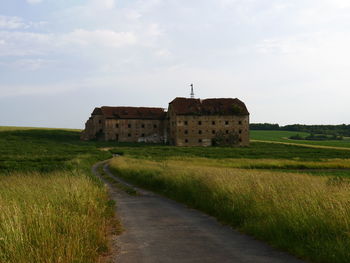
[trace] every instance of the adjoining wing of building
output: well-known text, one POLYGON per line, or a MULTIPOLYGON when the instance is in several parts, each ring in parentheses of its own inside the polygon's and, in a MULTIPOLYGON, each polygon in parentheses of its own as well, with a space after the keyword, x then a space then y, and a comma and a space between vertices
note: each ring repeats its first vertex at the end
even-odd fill
POLYGON ((249 146, 249 113, 244 103, 236 98, 207 99, 203 100, 190 98, 175 98, 170 104, 167 112, 161 108, 131 107, 105 107, 95 108, 86 124, 81 137, 84 140, 99 140, 125 142, 167 143, 178 146, 199 146, 226 145, 249 146))

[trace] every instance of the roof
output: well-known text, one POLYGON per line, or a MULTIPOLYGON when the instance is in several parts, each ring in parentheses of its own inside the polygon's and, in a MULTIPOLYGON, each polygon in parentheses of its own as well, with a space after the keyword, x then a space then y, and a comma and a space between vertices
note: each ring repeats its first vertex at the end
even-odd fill
POLYGON ((103 106, 100 108, 95 108, 92 114, 93 115, 103 115, 104 117, 114 119, 112 118, 125 119, 164 119, 166 114, 164 110, 165 109, 159 108, 137 107, 117 107, 103 106))
POLYGON ((188 98, 183 98, 177 97, 173 101, 169 103, 175 113, 179 115, 250 115, 244 103, 238 99, 228 98, 215 98, 202 100, 198 99, 188 98))

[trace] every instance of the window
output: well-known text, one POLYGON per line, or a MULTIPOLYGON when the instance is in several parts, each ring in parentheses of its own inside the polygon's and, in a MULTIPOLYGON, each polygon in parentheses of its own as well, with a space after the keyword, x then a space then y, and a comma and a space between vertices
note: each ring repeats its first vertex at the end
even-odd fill
POLYGON ((185 130, 184 133, 187 134, 188 134, 188 130, 185 130))
POLYGON ((131 128, 131 124, 128 124, 128 128, 131 128))
POLYGON ((129 132, 128 137, 131 137, 131 134, 129 132))
POLYGON ((188 143, 188 139, 185 139, 185 143, 188 143))
POLYGON ((202 121, 198 121, 198 125, 202 125, 202 121))
POLYGON ((242 121, 239 121, 239 125, 243 124, 242 123, 242 121))
POLYGON ((239 130, 239 134, 243 133, 242 132, 242 130, 239 130))
POLYGON ((199 129, 198 134, 202 134, 202 131, 200 130, 199 129))
POLYGON ((229 123, 229 121, 225 121, 225 125, 228 125, 229 123))
POLYGON ((155 124, 152 126, 155 128, 157 128, 157 125, 155 124))
POLYGON ((99 124, 103 123, 102 122, 102 120, 99 120, 99 124))
POLYGON ((119 124, 116 124, 115 127, 118 128, 119 128, 119 124))
POLYGON ((188 121, 184 121, 184 124, 187 125, 188 125, 188 121))
POLYGON ((212 130, 212 134, 216 134, 216 131, 214 130, 212 130))
POLYGON ((143 124, 142 123, 141 128, 145 128, 145 124, 143 124))
POLYGON ((239 138, 239 142, 242 142, 242 140, 243 139, 239 138))
POLYGON ((214 121, 212 121, 212 125, 215 125, 217 123, 214 121))
POLYGON ((144 132, 141 136, 141 137, 145 137, 145 136, 144 132))
POLYGON ((99 132, 102 133, 103 131, 103 129, 100 129, 99 132))
POLYGON ((201 143, 202 143, 202 139, 198 139, 198 142, 201 143))
POLYGON ((226 130, 226 134, 229 134, 229 130, 226 130))

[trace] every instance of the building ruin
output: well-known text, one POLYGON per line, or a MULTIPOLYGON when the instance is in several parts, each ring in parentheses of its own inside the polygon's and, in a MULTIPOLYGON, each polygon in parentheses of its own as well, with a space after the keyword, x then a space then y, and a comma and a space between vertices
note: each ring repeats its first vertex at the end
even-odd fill
POLYGON ((249 146, 249 113, 244 103, 238 99, 228 98, 220 98, 206 99, 202 100, 193 98, 182 98, 178 97, 171 101, 167 111, 161 108, 133 107, 110 107, 104 106, 99 108, 95 108, 85 125, 85 129, 82 133, 81 140, 98 140, 124 142, 162 143, 179 146, 209 146, 216 145, 249 146))

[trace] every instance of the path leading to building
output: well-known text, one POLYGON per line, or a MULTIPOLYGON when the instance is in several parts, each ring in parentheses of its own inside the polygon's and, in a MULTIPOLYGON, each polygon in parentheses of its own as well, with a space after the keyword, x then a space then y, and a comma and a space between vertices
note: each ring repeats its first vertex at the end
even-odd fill
MULTIPOLYGON (((111 262, 126 263, 179 263, 183 262, 242 263, 297 263, 303 262, 283 252, 278 251, 263 243, 220 224, 213 218, 199 211, 190 209, 183 205, 153 193, 137 188, 139 195, 135 196, 129 195, 113 186, 109 185, 111 196, 117 203, 117 214, 125 231, 113 241, 115 253, 111 262)), ((97 165, 93 166, 93 172, 99 177, 97 165)), ((107 166, 104 166, 105 172, 112 176, 107 166)))

